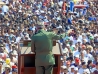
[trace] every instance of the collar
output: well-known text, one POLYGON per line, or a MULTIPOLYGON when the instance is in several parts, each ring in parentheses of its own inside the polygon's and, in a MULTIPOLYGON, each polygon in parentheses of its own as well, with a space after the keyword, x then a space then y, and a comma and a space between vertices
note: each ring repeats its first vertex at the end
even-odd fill
POLYGON ((44 29, 40 29, 40 31, 39 29, 37 33, 39 33, 45 31, 44 29))

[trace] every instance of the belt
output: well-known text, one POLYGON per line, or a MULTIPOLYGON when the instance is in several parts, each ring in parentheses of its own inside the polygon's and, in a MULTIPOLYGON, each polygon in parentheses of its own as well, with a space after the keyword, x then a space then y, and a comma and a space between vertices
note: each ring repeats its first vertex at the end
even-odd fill
POLYGON ((48 54, 52 54, 52 52, 50 51, 42 51, 40 52, 36 52, 36 55, 48 54))

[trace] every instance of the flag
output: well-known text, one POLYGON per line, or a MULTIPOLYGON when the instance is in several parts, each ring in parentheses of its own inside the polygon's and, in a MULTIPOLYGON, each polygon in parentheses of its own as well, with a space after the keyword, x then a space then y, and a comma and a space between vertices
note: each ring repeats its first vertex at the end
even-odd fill
POLYGON ((70 11, 73 12, 74 6, 74 2, 70 2, 70 11))

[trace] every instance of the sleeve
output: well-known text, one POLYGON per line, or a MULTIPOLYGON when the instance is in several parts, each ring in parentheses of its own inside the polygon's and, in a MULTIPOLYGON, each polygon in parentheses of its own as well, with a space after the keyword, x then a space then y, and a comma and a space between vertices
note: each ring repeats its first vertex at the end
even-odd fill
POLYGON ((50 35, 53 40, 58 40, 63 39, 66 35, 66 33, 65 33, 58 35, 52 32, 51 31, 50 35))
POLYGON ((35 45, 34 38, 32 36, 31 45, 31 51, 34 52, 35 52, 35 45))
POLYGON ((96 69, 94 67, 92 70, 91 68, 91 73, 95 73, 94 72, 96 69))

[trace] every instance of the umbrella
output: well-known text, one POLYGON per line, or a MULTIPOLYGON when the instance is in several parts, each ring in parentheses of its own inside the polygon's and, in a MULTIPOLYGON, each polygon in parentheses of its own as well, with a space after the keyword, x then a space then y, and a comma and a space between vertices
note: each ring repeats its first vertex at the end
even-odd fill
POLYGON ((4 5, 5 3, 0 0, 0 5, 4 5))

